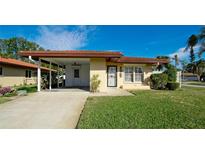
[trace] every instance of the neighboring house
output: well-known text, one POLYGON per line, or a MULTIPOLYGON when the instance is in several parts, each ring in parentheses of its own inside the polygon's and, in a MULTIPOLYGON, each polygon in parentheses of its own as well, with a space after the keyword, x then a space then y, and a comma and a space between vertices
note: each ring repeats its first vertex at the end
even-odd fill
MULTIPOLYGON (((36 84, 37 82, 37 65, 14 59, 8 58, 4 58, 0 57, 0 85, 4 87, 5 86, 10 86, 28 84, 36 84)), ((40 67, 43 72, 49 72, 50 69, 44 67, 40 67)))
POLYGON ((189 73, 182 73, 182 80, 185 81, 199 81, 199 78, 197 74, 189 73))
MULTIPOLYGON (((108 88, 113 87, 117 88, 130 89, 149 89, 148 82, 149 78, 153 71, 154 67, 160 64, 164 64, 168 63, 168 60, 164 59, 148 58, 126 57, 120 52, 93 51, 85 51, 70 50, 66 51, 23 51, 19 52, 20 55, 26 57, 31 57, 36 60, 39 60, 39 64, 41 61, 45 61, 59 65, 65 69, 65 87, 77 87, 90 86, 90 82, 93 75, 98 74, 101 82, 100 84, 99 91, 106 92, 108 88)), ((38 76, 39 80, 38 85, 38 91, 40 91, 40 75, 41 70, 39 65, 38 72, 38 76)), ((51 86, 51 80, 50 83, 51 86)))

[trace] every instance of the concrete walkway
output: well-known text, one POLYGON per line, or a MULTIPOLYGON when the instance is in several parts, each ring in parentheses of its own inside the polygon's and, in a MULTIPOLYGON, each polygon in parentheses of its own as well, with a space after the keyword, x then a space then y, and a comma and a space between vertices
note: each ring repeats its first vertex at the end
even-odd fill
POLYGON ((59 128, 75 128, 79 119, 81 113, 85 103, 88 96, 122 96, 133 95, 125 90, 118 89, 114 89, 110 88, 108 92, 104 93, 90 93, 90 92, 77 89, 60 89, 51 91, 47 91, 30 94, 27 96, 23 96, 18 98, 14 100, 0 105, 0 128, 59 128))
POLYGON ((182 86, 192 87, 201 88, 205 88, 205 86, 201 85, 194 85, 186 84, 182 84, 182 86))
POLYGON ((0 105, 0 128, 57 128, 75 128, 77 124, 80 114, 83 108, 85 102, 89 94, 82 92, 73 93, 61 92, 40 92, 38 93, 34 93, 27 96, 21 97, 9 102, 0 105))

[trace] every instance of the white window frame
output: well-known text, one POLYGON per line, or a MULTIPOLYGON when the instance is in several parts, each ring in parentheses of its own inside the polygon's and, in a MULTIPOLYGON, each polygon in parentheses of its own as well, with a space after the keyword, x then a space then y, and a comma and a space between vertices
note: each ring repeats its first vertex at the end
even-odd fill
POLYGON ((133 66, 125 66, 124 69, 124 82, 127 83, 133 83, 134 81, 134 79, 133 76, 134 78, 133 73, 133 69, 134 71, 133 66), (126 75, 125 71, 126 67, 132 67, 132 77, 133 81, 126 81, 125 78, 126 80, 126 75))
POLYGON ((144 71, 143 67, 144 69, 143 65, 125 65, 124 68, 124 83, 132 83, 130 84, 137 83, 143 83, 144 79, 144 71), (133 72, 132 73, 133 77, 133 81, 126 81, 125 78, 126 74, 125 71, 126 67, 132 67, 133 72), (135 74, 136 76, 135 69, 137 68, 141 68, 142 72, 141 74, 142 76, 142 80, 140 81, 136 81, 135 78, 135 74))
POLYGON ((139 66, 135 66, 134 68, 134 82, 137 83, 142 83, 144 79, 144 73, 143 68, 139 66), (140 74, 141 76, 141 81, 136 81, 136 74, 140 74), (135 70, 136 72, 136 68, 137 68, 141 69, 142 73, 136 73, 135 70))

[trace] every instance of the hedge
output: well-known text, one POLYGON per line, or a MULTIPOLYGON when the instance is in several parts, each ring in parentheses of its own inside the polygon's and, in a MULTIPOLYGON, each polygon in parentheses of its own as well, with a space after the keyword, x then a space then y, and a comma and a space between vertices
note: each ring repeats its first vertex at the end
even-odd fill
POLYGON ((151 88, 154 89, 158 90, 159 89, 166 89, 166 87, 168 80, 168 75, 164 73, 159 73, 161 74, 153 74, 150 76, 151 82, 151 88))
POLYGON ((168 82, 166 86, 169 90, 177 90, 175 89, 179 88, 179 83, 175 82, 168 82))

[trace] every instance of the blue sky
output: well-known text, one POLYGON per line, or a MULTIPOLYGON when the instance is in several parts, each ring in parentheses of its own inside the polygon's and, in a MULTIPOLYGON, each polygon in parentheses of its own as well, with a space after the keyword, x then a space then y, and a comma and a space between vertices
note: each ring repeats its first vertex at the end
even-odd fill
POLYGON ((74 49, 102 50, 114 50, 121 51, 127 56, 150 57, 155 57, 159 55, 171 55, 177 53, 181 59, 188 57, 188 53, 183 53, 182 51, 186 44, 187 38, 192 34, 198 34, 202 26, 0 26, 0 38, 8 38, 16 36, 26 37, 29 40, 34 41, 38 43, 43 47, 47 49, 59 50, 74 49))

